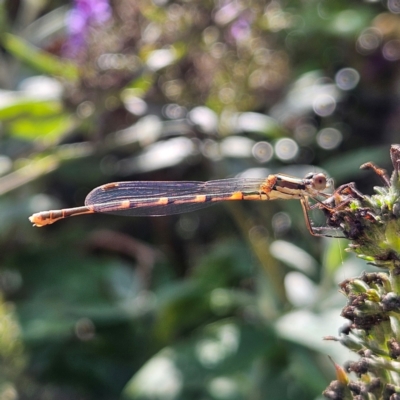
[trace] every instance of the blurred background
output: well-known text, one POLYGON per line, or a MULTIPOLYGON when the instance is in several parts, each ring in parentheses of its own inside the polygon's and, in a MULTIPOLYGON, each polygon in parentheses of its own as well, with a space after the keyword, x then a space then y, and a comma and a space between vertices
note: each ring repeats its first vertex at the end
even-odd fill
POLYGON ((280 172, 302 177, 308 172, 325 171, 338 185, 355 180, 361 191, 371 194, 379 180, 371 172, 358 170, 360 164, 371 160, 391 171, 388 146, 399 141, 400 3, 396 0, 379 1, 325 0, 294 1, 228 0, 0 0, 0 293, 0 400, 29 399, 222 399, 321 399, 321 393, 335 375, 327 353, 339 364, 352 356, 337 343, 321 339, 336 334, 344 322, 339 316, 345 300, 338 292, 337 283, 370 268, 344 251, 347 241, 310 236, 298 201, 254 202, 218 205, 188 214, 154 218, 131 218, 100 214, 70 218, 44 228, 33 228, 27 218, 34 212, 83 205, 86 194, 99 184, 127 180, 208 180, 239 176, 261 177, 280 172))

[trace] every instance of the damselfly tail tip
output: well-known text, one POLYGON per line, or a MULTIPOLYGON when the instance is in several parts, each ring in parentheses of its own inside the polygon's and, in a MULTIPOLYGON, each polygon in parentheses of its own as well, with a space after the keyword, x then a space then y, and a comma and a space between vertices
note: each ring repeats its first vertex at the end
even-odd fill
POLYGON ((48 220, 43 218, 42 213, 36 213, 29 217, 30 222, 32 223, 34 227, 42 227, 49 224, 49 223, 53 223, 48 220))
POLYGON ((33 214, 33 215, 29 217, 29 221, 33 224, 34 227, 39 225, 36 224, 37 220, 37 214, 33 214))

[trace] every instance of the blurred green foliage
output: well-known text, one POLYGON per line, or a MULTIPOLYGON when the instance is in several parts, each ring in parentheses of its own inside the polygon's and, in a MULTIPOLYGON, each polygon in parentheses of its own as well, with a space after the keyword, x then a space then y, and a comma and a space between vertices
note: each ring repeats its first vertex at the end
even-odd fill
POLYGON ((299 204, 292 202, 219 206, 189 214, 156 218, 125 218, 103 215, 75 217, 44 228, 31 228, 28 218, 33 212, 82 205, 86 194, 100 184, 122 180, 208 180, 244 174, 257 177, 280 171, 300 177, 317 168, 327 171, 339 184, 354 180, 365 193, 375 182, 368 173, 358 171, 358 165, 369 160, 387 166, 389 144, 399 140, 398 100, 400 47, 399 12, 395 2, 325 1, 146 1, 75 1, 51 0, 36 2, 22 0, 0 2, 0 151, 0 208, 1 212, 0 305, 0 399, 297 399, 317 399, 334 375, 327 352, 339 363, 348 356, 340 347, 322 341, 323 336, 334 334, 342 322, 337 318, 344 301, 337 292, 337 282, 367 267, 342 251, 346 244, 334 239, 318 239, 308 234, 299 204), (101 5, 102 15, 86 9, 90 15, 77 15, 83 4, 101 5), (76 24, 76 17, 84 18, 85 24, 76 24))

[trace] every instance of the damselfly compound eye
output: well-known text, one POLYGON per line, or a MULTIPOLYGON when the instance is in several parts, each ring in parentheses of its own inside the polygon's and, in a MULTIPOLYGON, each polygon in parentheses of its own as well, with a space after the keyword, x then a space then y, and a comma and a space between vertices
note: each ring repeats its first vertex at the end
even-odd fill
POLYGON ((321 173, 317 173, 319 174, 315 174, 312 178, 313 187, 317 190, 321 191, 325 189, 327 185, 327 179, 325 175, 321 173))

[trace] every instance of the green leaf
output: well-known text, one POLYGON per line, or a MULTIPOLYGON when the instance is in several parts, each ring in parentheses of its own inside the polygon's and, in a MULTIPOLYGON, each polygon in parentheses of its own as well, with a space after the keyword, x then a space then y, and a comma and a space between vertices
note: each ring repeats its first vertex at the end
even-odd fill
POLYGON ((2 44, 6 50, 22 61, 41 72, 55 76, 59 76, 71 81, 77 81, 79 76, 78 68, 72 63, 52 55, 38 48, 16 36, 8 33, 3 35, 2 44))
MULTIPOLYGON (((220 398, 216 395, 221 384, 228 389, 223 398, 228 399, 237 399, 252 398, 251 392, 255 390, 249 381, 252 377, 252 371, 256 362, 263 362, 265 357, 272 358, 284 350, 279 344, 272 330, 263 326, 241 323, 233 318, 209 324, 190 339, 165 348, 148 361, 133 377, 126 387, 123 394, 126 399, 145 399, 164 398, 167 390, 169 399, 205 398, 209 399, 220 398)), ((274 366, 272 360, 270 374, 274 375, 280 370, 280 366, 274 366)))
POLYGON ((339 239, 334 240, 327 240, 325 250, 323 257, 323 264, 325 272, 327 273, 329 277, 332 277, 335 273, 341 266, 343 264, 344 260, 348 258, 348 253, 346 250, 348 244, 348 240, 339 239))
POLYGON ((135 95, 139 97, 143 97, 152 86, 155 80, 155 75, 150 73, 146 73, 136 78, 129 83, 126 87, 126 89, 130 89, 135 90, 135 95))
POLYGON ((73 126, 73 122, 71 118, 68 114, 59 114, 61 115, 56 115, 46 118, 20 118, 9 124, 8 128, 11 135, 25 139, 33 140, 39 137, 46 137, 46 139, 57 139, 68 131, 73 126))
POLYGON ((400 253, 400 244, 399 227, 399 223, 395 220, 390 220, 392 221, 388 221, 387 226, 385 232, 387 243, 395 252, 400 253))
POLYGON ((52 100, 50 101, 45 100, 43 101, 33 99, 25 98, 17 99, 13 102, 11 100, 10 104, 0 108, 0 120, 5 120, 15 118, 19 118, 23 115, 29 115, 33 117, 41 117, 50 116, 55 114, 59 114, 62 110, 62 106, 61 102, 52 100))

